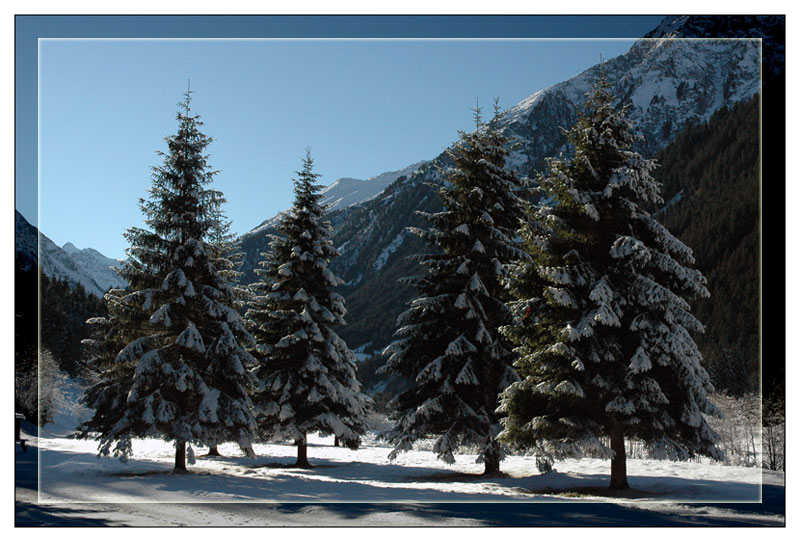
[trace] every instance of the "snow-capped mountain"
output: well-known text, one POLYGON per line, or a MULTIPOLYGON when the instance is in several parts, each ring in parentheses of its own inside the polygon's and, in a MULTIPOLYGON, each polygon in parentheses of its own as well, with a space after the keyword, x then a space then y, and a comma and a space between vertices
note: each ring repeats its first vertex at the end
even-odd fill
POLYGON ((100 297, 112 286, 122 286, 125 282, 109 267, 119 265, 120 262, 106 257, 94 249, 79 250, 70 243, 61 248, 44 234, 39 235, 37 228, 29 223, 19 212, 15 210, 16 259, 18 268, 25 271, 37 265, 37 245, 42 271, 45 275, 66 280, 73 284, 81 284, 87 292, 100 297))
MULTIPOLYGON (((761 42, 752 40, 675 39, 706 37, 763 37, 780 31, 771 18, 703 17, 667 17, 647 38, 637 41, 627 53, 595 66, 568 80, 534 93, 503 113, 502 128, 519 143, 511 158, 511 164, 519 173, 532 177, 544 170, 546 157, 570 152, 561 129, 572 125, 594 79, 604 70, 620 103, 630 105, 629 117, 643 137, 638 150, 649 157, 665 146, 686 126, 706 121, 717 110, 753 96, 760 90, 761 42)), ((395 326, 395 319, 413 293, 407 286, 398 283, 396 279, 419 272, 407 256, 425 250, 417 236, 403 234, 408 226, 426 227, 415 210, 436 211, 440 202, 427 184, 440 182, 439 172, 450 164, 445 152, 393 183, 372 199, 337 210, 329 215, 334 228, 334 243, 343 255, 331 263, 331 269, 347 282, 342 291, 347 300, 349 326, 341 334, 351 344, 371 342, 378 347, 388 344, 395 326)), ((261 253, 269 250, 263 229, 242 236, 246 280, 261 253)), ((764 51, 782 55, 782 49, 767 47, 765 39, 764 51)))
MULTIPOLYGON (((332 212, 349 206, 368 201, 376 197, 391 184, 402 177, 407 176, 426 164, 425 160, 421 161, 400 170, 381 173, 365 180, 346 177, 338 179, 326 187, 321 192, 323 196, 321 203, 328 206, 328 211, 332 212)), ((264 221, 254 228, 242 235, 243 238, 264 233, 276 226, 280 214, 264 221)))
POLYGON ((670 16, 663 19, 660 25, 643 37, 648 38, 678 37, 693 38, 701 37, 712 38, 762 38, 763 54, 763 71, 762 75, 765 84, 769 84, 772 78, 782 76, 785 63, 785 20, 783 16, 733 16, 693 15, 691 16, 670 16))
POLYGON ((387 186, 403 176, 407 176, 424 165, 424 160, 397 171, 385 172, 365 180, 350 178, 340 178, 322 190, 323 199, 321 203, 329 206, 328 210, 332 211, 367 201, 379 195, 387 186))
POLYGON ((576 106, 581 106, 593 81, 604 71, 621 104, 630 104, 629 117, 643 137, 638 149, 646 155, 651 155, 670 141, 687 125, 705 121, 721 106, 733 104, 758 92, 760 87, 760 43, 754 40, 691 40, 669 37, 637 41, 628 52, 589 69, 573 78, 531 95, 507 111, 505 117, 506 129, 522 144, 512 157, 512 164, 527 175, 543 170, 545 158, 569 150, 559 128, 572 125, 577 117, 576 106))
POLYGON ((65 252, 89 274, 104 292, 113 287, 124 287, 125 281, 111 268, 121 266, 119 261, 105 256, 97 250, 91 248, 79 249, 70 242, 67 242, 62 248, 65 252))

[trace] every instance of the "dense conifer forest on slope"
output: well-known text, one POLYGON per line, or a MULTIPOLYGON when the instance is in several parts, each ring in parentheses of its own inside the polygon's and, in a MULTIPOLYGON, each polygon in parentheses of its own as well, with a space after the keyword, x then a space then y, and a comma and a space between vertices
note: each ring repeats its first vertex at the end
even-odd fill
MULTIPOLYGON (((79 376, 81 369, 81 341, 89 335, 88 318, 105 315, 105 306, 102 300, 91 294, 87 294, 81 285, 70 284, 68 281, 41 275, 41 337, 42 347, 48 349, 60 363, 61 369, 71 376, 79 376)), ((36 271, 34 267, 25 271, 17 270, 16 274, 17 290, 15 311, 16 317, 16 349, 19 362, 32 356, 37 343, 37 320, 38 316, 36 298, 29 295, 19 295, 23 292, 37 292, 36 271)))
MULTIPOLYGON (((401 280, 420 273, 419 264, 408 255, 425 252, 427 248, 424 241, 417 236, 408 234, 404 227, 426 228, 428 223, 413 211, 434 212, 441 210, 441 204, 431 187, 418 183, 413 189, 411 197, 397 198, 391 206, 381 205, 377 199, 361 207, 359 213, 367 213, 379 222, 393 224, 392 231, 386 232, 385 239, 396 239, 398 235, 405 235, 401 248, 394 257, 399 258, 398 265, 385 265, 379 274, 371 273, 365 268, 363 283, 359 284, 348 284, 339 289, 347 301, 348 314, 344 318, 349 324, 339 331, 351 347, 356 348, 366 343, 372 343, 372 348, 382 347, 390 343, 396 328, 396 317, 407 308, 407 302, 416 295, 415 289, 401 280), (379 215, 388 214, 401 217, 410 216, 412 221, 406 224, 379 215), (390 295, 386 296, 385 289, 390 289, 390 295)), ((383 246, 372 246, 356 255, 364 267, 371 266, 383 246)), ((352 230, 352 225, 362 222, 356 219, 338 230, 334 239, 335 244, 355 237, 359 233, 352 230)), ((402 178, 397 183, 387 188, 387 192, 396 191, 402 178)), ((334 227, 341 213, 330 216, 334 227)), ((341 259, 350 257, 345 246, 341 259)))
POLYGON ((656 156, 660 166, 653 175, 663 184, 663 196, 666 203, 660 212, 662 223, 676 236, 693 249, 698 268, 707 278, 711 297, 694 301, 694 312, 706 328, 705 334, 695 337, 717 390, 736 395, 758 391, 759 375, 759 110, 758 96, 731 109, 724 108, 714 114, 709 122, 689 127, 656 156))

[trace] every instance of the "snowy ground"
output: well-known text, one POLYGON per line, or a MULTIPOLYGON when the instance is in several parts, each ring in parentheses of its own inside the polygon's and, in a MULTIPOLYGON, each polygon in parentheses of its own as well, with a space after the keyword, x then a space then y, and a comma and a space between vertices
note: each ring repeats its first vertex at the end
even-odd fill
POLYGON ((234 445, 221 445, 222 458, 199 457, 187 476, 170 473, 175 449, 162 441, 136 441, 133 458, 127 463, 96 457, 96 443, 56 437, 43 439, 25 455, 17 448, 17 524, 136 525, 616 525, 784 525, 783 476, 754 469, 698 463, 630 460, 627 469, 632 490, 621 495, 607 495, 609 461, 587 459, 558 462, 553 473, 539 475, 531 457, 508 457, 502 464, 504 476, 484 479, 473 455, 459 455, 455 465, 446 465, 423 449, 405 454, 393 463, 386 459, 389 449, 371 440, 357 452, 332 446, 332 438, 310 440, 309 458, 316 468, 309 470, 290 468, 295 456, 294 446, 273 444, 257 446, 258 459, 244 458, 234 445))

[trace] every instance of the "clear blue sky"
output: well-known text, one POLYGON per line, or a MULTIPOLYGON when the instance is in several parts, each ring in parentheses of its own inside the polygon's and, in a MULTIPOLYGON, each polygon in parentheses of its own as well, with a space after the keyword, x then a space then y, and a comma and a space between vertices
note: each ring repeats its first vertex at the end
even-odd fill
MULTIPOLYGON (((216 139, 208 149, 211 166, 220 170, 215 186, 227 197, 226 211, 236 233, 243 233, 292 204, 291 181, 306 147, 310 147, 324 185, 344 176, 364 178, 434 157, 457 138, 457 130, 471 129, 470 107, 478 99, 489 108, 492 98, 498 95, 505 109, 532 93, 571 77, 601 60, 625 53, 633 41, 497 41, 207 40, 42 40, 39 48, 40 230, 59 244, 70 241, 80 248, 93 247, 111 257, 124 257, 126 227, 142 224, 137 198, 146 197, 151 167, 161 162, 155 151, 165 149, 164 137, 174 132, 176 105, 190 78, 194 93, 193 110, 203 118, 205 133, 216 139)), ((632 35, 640 35, 657 25, 658 18, 648 17, 632 35)))

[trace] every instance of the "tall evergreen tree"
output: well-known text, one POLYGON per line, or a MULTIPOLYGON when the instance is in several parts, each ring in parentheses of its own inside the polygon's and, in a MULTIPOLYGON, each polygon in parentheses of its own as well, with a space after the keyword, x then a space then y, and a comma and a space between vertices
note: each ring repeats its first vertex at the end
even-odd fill
POLYGON ((704 276, 692 267, 692 251, 643 210, 648 203, 660 202, 660 185, 649 175, 656 164, 631 150, 635 135, 624 109, 615 110, 609 84, 601 75, 589 95, 583 112, 567 136, 574 149, 574 158, 549 160, 549 175, 539 180, 547 205, 531 208, 532 218, 521 232, 534 261, 520 263, 513 267, 510 285, 517 300, 512 305, 522 320, 503 331, 517 346, 518 359, 515 364, 521 380, 504 391, 501 408, 505 427, 500 440, 536 450, 548 462, 560 457, 578 457, 587 450, 612 458, 610 488, 627 488, 624 437, 644 439, 654 457, 686 458, 697 453, 720 459, 716 436, 703 416, 720 414, 706 395, 713 390, 690 332, 702 332, 703 326, 692 316, 687 298, 708 295, 704 276))
POLYGON ((307 435, 311 432, 336 435, 340 444, 356 450, 366 429, 366 417, 369 397, 360 392, 354 354, 331 327, 344 324, 345 307, 343 297, 331 289, 343 283, 328 268, 329 262, 339 254, 331 242, 332 230, 329 222, 323 219, 324 209, 320 203, 320 186, 316 182, 319 175, 313 172, 313 161, 308 151, 294 184, 295 201, 292 208, 281 217, 277 235, 271 235, 271 252, 261 254, 265 259, 256 271, 262 280, 252 285, 255 295, 246 314, 258 347, 259 364, 254 372, 259 382, 253 397, 260 438, 280 440, 293 440, 298 448, 297 466, 310 467, 307 457, 307 435))
POLYGON ((383 371, 405 376, 412 382, 411 387, 390 402, 396 426, 384 436, 395 446, 389 458, 412 448, 414 440, 437 434, 433 451, 444 461, 454 463, 453 453, 462 445, 477 446, 480 451, 477 461, 485 464, 485 475, 499 472, 502 450, 496 438, 501 428, 495 410, 498 405, 498 394, 517 378, 511 367, 513 352, 497 328, 512 322, 512 314, 504 303, 509 297, 502 284, 506 276, 504 264, 527 257, 516 240, 516 232, 524 215, 524 182, 506 167, 510 140, 499 131, 500 112, 496 105, 494 118, 487 125, 480 120, 480 108, 475 107, 476 131, 460 134, 460 141, 448 152, 454 166, 443 174, 447 180, 437 190, 445 210, 437 213, 419 213, 432 225, 427 229, 413 229, 435 252, 417 256, 425 270, 424 274, 406 280, 417 288, 420 295, 398 319, 398 340, 386 349, 390 357, 383 371))
POLYGON ((110 317, 94 321, 99 329, 94 344, 100 381, 87 392, 83 402, 97 411, 94 417, 80 428, 84 436, 98 430, 101 454, 111 454, 125 459, 131 452, 132 437, 162 437, 176 442, 175 471, 186 471, 186 444, 210 444, 228 440, 237 442, 249 454, 255 427, 248 391, 253 382, 249 369, 256 362, 245 348, 252 340, 235 308, 237 292, 230 281, 233 265, 224 255, 225 222, 220 209, 225 200, 220 192, 208 187, 216 173, 209 168, 204 151, 212 140, 198 130, 203 123, 190 110, 191 94, 187 91, 177 116, 178 132, 166 139, 168 148, 163 165, 154 168, 149 200, 139 200, 148 229, 130 228, 125 235, 131 244, 121 274, 130 286, 106 296, 110 317))

